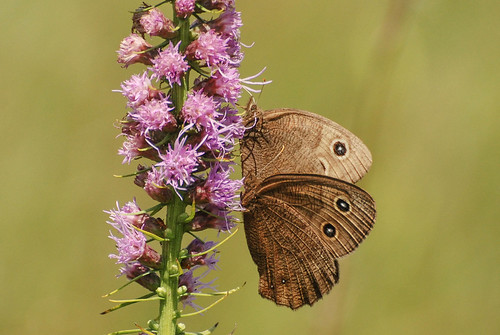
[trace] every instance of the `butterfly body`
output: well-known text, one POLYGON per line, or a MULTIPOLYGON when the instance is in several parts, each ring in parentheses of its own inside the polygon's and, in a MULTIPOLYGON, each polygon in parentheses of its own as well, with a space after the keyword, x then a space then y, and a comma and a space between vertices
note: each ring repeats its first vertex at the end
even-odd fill
POLYGON ((337 259, 353 251, 371 230, 375 220, 375 203, 369 194, 352 184, 364 176, 371 164, 371 154, 364 144, 354 135, 334 122, 315 114, 299 110, 285 109, 262 111, 253 106, 245 121, 248 129, 241 143, 242 168, 245 179, 245 192, 242 197, 242 205, 247 209, 244 213, 244 224, 248 247, 259 272, 259 294, 281 305, 296 309, 306 304, 311 305, 331 290, 339 278, 337 259), (335 143, 342 143, 341 148, 335 147, 335 143))

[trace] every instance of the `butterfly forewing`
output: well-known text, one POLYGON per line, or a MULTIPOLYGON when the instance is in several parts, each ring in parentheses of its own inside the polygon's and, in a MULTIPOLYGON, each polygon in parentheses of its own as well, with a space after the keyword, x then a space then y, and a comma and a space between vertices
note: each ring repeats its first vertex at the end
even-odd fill
POLYGON ((245 120, 246 126, 249 128, 241 142, 241 149, 243 174, 248 182, 250 180, 255 183, 261 181, 270 176, 281 173, 300 173, 324 175, 354 183, 363 177, 371 166, 372 160, 370 152, 360 139, 346 129, 331 120, 310 112, 293 109, 279 109, 263 111, 255 107, 248 114, 245 120))

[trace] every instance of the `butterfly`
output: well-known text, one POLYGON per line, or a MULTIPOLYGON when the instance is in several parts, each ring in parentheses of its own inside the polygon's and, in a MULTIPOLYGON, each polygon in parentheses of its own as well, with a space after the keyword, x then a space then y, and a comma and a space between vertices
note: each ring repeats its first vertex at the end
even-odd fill
POLYGON ((244 186, 242 205, 247 209, 244 213, 244 224, 247 243, 253 260, 257 266, 260 278, 259 283, 259 295, 295 310, 304 305, 312 305, 332 289, 339 279, 339 267, 337 259, 351 252, 363 241, 374 225, 376 213, 374 200, 369 194, 353 184, 364 176, 371 166, 372 158, 369 150, 358 137, 333 121, 313 113, 294 109, 260 110, 255 104, 249 104, 244 122, 247 128, 240 145, 244 186))

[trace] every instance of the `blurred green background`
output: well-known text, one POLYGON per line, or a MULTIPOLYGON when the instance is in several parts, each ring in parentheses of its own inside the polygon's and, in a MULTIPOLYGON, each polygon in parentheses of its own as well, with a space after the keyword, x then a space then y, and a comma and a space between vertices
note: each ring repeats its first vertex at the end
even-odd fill
MULTIPOLYGON (((306 307, 294 312, 261 299, 257 292, 257 272, 246 247, 242 230, 222 247, 218 286, 221 290, 248 283, 242 290, 200 317, 183 320, 191 331, 208 327, 217 321, 221 322, 216 334, 228 334, 236 326, 236 334, 500 334, 499 213, 500 121, 500 2, 491 0, 351 1, 237 0, 237 7, 243 14, 242 42, 255 45, 247 51, 241 76, 251 76, 267 65, 264 77, 272 81, 258 99, 263 108, 290 107, 304 109, 328 116, 360 136, 372 151, 375 164, 360 184, 377 200, 378 218, 373 232, 356 253, 341 260, 341 280, 334 290, 312 308, 306 307)), ((124 282, 115 278, 118 268, 106 255, 114 251, 103 211, 141 194, 137 186, 111 176, 132 170, 115 154, 121 143, 112 124, 124 114, 124 100, 120 94, 110 92, 139 68, 122 69, 116 62, 115 49, 130 30, 130 11, 140 4, 136 1, 62 1, 24 2, 8 0, 3 2, 0 20, 4 48, 0 54, 2 117, 1 193, 2 229, 0 244, 0 334, 101 334, 143 323, 157 315, 157 304, 134 306, 102 317, 98 313, 113 305, 100 296, 124 282)), ((117 298, 132 297, 144 291, 133 287, 117 298)))

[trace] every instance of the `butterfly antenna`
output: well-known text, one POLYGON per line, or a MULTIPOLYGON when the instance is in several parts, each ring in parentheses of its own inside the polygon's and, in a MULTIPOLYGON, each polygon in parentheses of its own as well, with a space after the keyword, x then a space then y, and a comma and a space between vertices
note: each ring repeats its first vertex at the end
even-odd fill
POLYGON ((252 106, 257 105, 259 105, 256 103, 260 100, 264 88, 268 83, 266 79, 264 79, 262 83, 262 88, 258 90, 258 96, 256 97, 250 93, 250 97, 248 102, 246 105, 246 107, 244 107, 238 103, 235 104, 238 106, 238 107, 243 108, 247 111, 249 111, 252 106))
POLYGON ((259 93, 257 99, 258 100, 259 100, 263 92, 264 88, 266 85, 267 84, 268 84, 266 79, 264 78, 263 80, 262 87, 259 91, 259 93))

